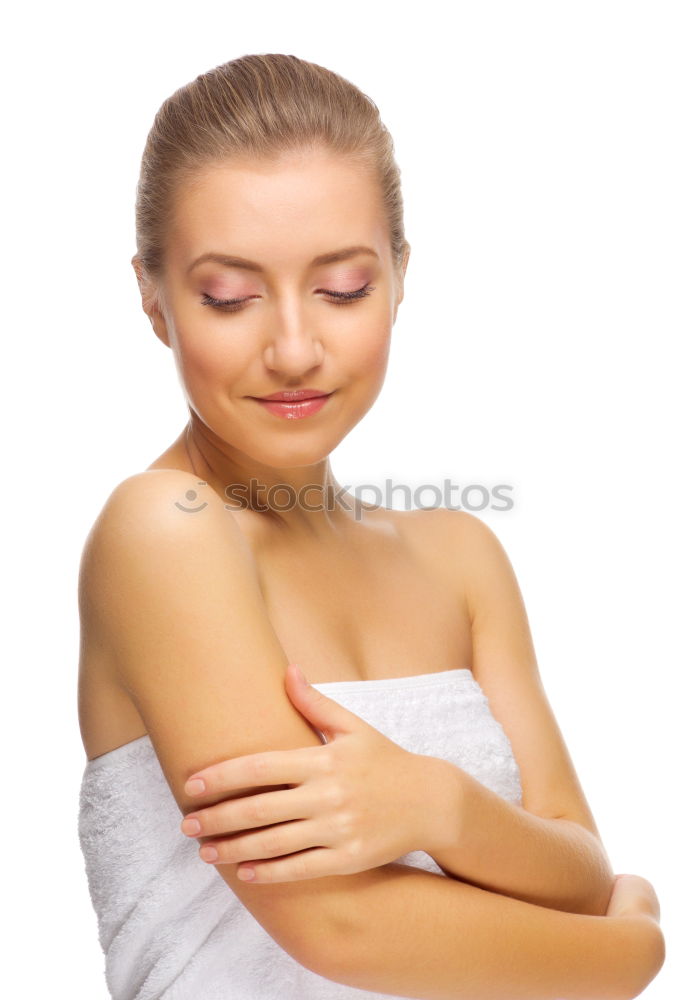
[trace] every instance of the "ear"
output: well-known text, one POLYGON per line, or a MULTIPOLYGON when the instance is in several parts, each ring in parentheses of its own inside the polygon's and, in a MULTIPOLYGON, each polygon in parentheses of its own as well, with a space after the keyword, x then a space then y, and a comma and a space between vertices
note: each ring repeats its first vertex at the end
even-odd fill
POLYGON ((149 319, 156 335, 166 346, 170 347, 169 339, 166 322, 161 308, 158 290, 151 279, 146 273, 139 257, 135 254, 131 260, 136 276, 142 300, 142 307, 149 319))

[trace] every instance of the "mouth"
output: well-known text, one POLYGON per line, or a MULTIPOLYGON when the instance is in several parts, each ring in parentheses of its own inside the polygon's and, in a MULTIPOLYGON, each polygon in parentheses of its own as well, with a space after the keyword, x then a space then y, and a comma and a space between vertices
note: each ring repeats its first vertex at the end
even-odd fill
POLYGON ((300 389, 302 390, 285 391, 281 391, 261 397, 250 397, 263 401, 273 401, 289 403, 309 399, 325 397, 332 394, 315 389, 300 389))
POLYGON ((300 393, 290 393, 274 394, 274 397, 249 397, 260 404, 263 408, 275 416, 292 420, 304 418, 317 413, 324 407, 335 392, 327 393, 316 393, 312 390, 305 390, 300 393))

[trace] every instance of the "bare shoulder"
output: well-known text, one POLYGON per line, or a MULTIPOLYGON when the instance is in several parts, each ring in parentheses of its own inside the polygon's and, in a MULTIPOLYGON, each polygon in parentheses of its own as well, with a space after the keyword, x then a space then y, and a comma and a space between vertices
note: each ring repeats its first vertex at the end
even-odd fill
POLYGON ((436 508, 423 513, 432 515, 425 520, 425 530, 439 547, 439 551, 454 562, 458 570, 463 572, 465 580, 468 586, 489 574, 499 572, 512 571, 506 551, 497 534, 487 522, 471 512, 449 508, 436 508))
POLYGON ((118 484, 110 493, 87 535, 82 552, 79 575, 79 596, 80 614, 92 629, 110 627, 113 632, 125 628, 136 618, 134 579, 147 568, 149 585, 162 586, 166 574, 174 574, 168 585, 182 586, 186 576, 206 553, 211 559, 207 566, 211 571, 217 547, 233 550, 234 561, 242 561, 249 576, 253 565, 250 552, 232 511, 225 508, 215 491, 192 474, 179 470, 148 470, 129 477, 118 484), (115 587, 126 580, 130 581, 120 592, 115 587))
POLYGON ((463 591, 470 586, 474 572, 480 570, 482 559, 491 549, 502 548, 497 536, 487 524, 474 514, 463 510, 440 507, 401 512, 395 512, 397 528, 410 544, 426 554, 435 569, 446 573, 449 579, 454 580, 463 591))
POLYGON ((94 526, 99 528, 125 515, 131 518, 131 528, 140 520, 159 521, 162 528, 193 523, 202 523, 221 510, 225 510, 232 515, 212 488, 192 473, 175 469, 150 469, 130 476, 120 482, 109 495, 94 526), (205 518, 197 518, 196 514, 209 511, 205 518))
POLYGON ((479 533, 485 529, 490 530, 482 520, 470 512, 453 508, 437 507, 439 508, 421 508, 409 511, 391 511, 400 530, 424 540, 444 540, 453 543, 461 541, 470 533, 479 533))
POLYGON ((472 540, 479 542, 486 539, 490 536, 497 537, 487 523, 475 514, 471 512, 459 509, 439 507, 426 512, 432 516, 429 522, 434 530, 446 533, 449 538, 457 542, 468 542, 472 540))
MULTIPOLYGON (((216 674, 237 674, 242 668, 232 655, 252 640, 253 664, 244 662, 245 682, 260 686, 268 671, 272 685, 281 685, 287 659, 271 626, 263 599, 253 553, 234 515, 210 486, 185 471, 156 469, 127 478, 112 491, 86 539, 79 575, 80 611, 100 647, 108 652, 113 680, 130 696, 158 752, 161 735, 157 730, 159 695, 165 696, 164 683, 176 683, 178 691, 193 683, 195 664, 202 659, 206 665, 196 672, 196 681, 216 682, 216 674)), ((205 763, 203 759, 189 761, 193 770, 205 763)), ((217 718, 218 735, 225 724, 217 718)))

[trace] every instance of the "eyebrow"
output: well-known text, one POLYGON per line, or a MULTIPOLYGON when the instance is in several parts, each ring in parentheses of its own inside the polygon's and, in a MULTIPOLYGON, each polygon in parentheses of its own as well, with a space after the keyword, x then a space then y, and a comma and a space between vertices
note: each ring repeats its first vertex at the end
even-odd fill
MULTIPOLYGON (((241 268, 251 271, 262 272, 263 268, 260 264, 240 257, 213 252, 203 254, 194 261, 187 270, 187 274, 201 263, 207 261, 212 261, 227 267, 241 268)), ((311 262, 311 267, 334 263, 348 259, 361 254, 367 254, 378 258, 378 254, 371 248, 363 245, 355 245, 317 256, 311 262)))

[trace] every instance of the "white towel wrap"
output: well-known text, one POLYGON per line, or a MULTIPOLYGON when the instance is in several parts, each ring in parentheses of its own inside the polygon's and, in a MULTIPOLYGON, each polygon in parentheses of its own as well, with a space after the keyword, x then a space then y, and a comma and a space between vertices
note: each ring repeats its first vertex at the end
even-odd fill
MULTIPOLYGON (((86 763, 80 790, 78 829, 91 899, 97 917, 99 940, 105 956, 105 978, 113 1000, 348 1000, 395 1000, 390 994, 379 994, 336 983, 301 966, 272 939, 226 884, 215 868, 198 858, 199 841, 180 832, 181 813, 167 783, 149 737, 145 735, 86 763)), ((521 805, 521 776, 505 731, 491 713, 488 700, 470 670, 458 669, 398 678, 313 684, 409 751, 449 759, 505 799, 521 805)), ((396 860, 444 875, 426 852, 414 851, 396 860)))

